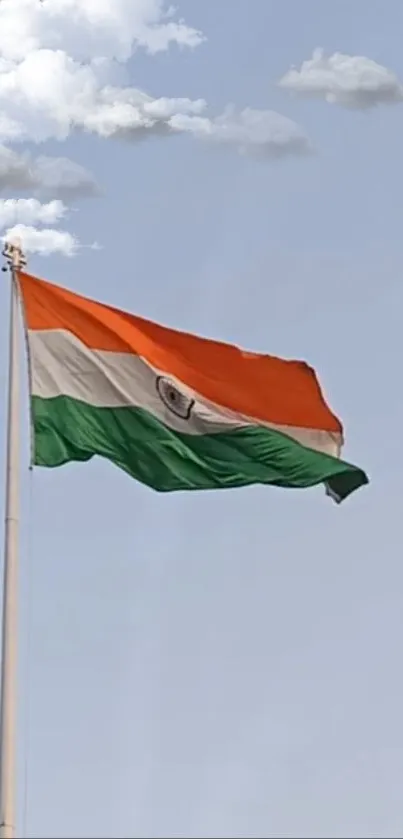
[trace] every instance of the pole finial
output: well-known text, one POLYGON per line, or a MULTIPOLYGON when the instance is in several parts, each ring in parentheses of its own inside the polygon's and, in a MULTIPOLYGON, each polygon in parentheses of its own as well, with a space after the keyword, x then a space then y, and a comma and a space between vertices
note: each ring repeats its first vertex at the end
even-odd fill
POLYGON ((11 271, 23 269, 26 266, 27 262, 26 258, 23 252, 20 240, 16 238, 12 241, 5 241, 2 253, 8 265, 3 267, 3 270, 7 270, 7 266, 11 271))

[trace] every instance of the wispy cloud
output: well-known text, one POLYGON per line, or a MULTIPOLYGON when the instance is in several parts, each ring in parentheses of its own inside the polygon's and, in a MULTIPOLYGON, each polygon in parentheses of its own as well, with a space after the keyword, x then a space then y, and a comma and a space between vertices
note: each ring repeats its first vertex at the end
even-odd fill
POLYGON ((27 152, 21 153, 7 147, 0 145, 0 193, 9 190, 28 191, 47 194, 67 199, 96 195, 99 191, 93 176, 83 167, 67 158, 42 156, 34 158, 27 152))
POLYGON ((365 56, 353 56, 337 53, 327 57, 322 49, 316 49, 311 59, 304 61, 299 69, 293 67, 278 81, 280 87, 305 97, 323 99, 329 103, 355 109, 366 109, 379 105, 403 102, 403 85, 393 71, 365 56))
POLYGON ((231 146, 237 149, 239 153, 266 159, 274 159, 290 155, 304 155, 312 153, 312 148, 306 136, 300 127, 293 121, 273 111, 247 108, 239 112, 229 105, 221 116, 214 118, 178 115, 170 119, 170 125, 173 130, 189 132, 199 139, 225 146, 231 146))
POLYGON ((43 155, 36 158, 33 162, 33 175, 37 191, 51 195, 56 195, 65 200, 71 200, 77 198, 85 198, 99 195, 100 191, 92 173, 79 164, 65 157, 52 157, 43 155))
POLYGON ((0 146, 0 191, 8 190, 22 190, 31 189, 33 185, 33 175, 28 161, 26 156, 20 155, 5 146, 0 146))

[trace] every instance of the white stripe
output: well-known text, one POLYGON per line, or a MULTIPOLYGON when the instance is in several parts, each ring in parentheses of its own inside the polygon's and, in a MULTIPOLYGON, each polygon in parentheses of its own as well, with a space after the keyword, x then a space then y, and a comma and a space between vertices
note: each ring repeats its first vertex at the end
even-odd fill
MULTIPOLYGON (((172 429, 189 434, 215 433, 241 427, 259 424, 253 419, 211 403, 168 374, 153 367, 142 358, 131 354, 89 349, 78 339, 66 330, 33 331, 28 330, 28 345, 30 358, 32 395, 47 399, 62 395, 79 400, 95 407, 140 407, 150 412, 159 420, 172 429), (161 397, 161 384, 164 388, 162 395, 166 394, 165 384, 169 381, 177 388, 181 396, 181 407, 185 412, 191 407, 189 419, 183 418, 170 409, 161 397), (163 381, 157 386, 159 376, 163 377, 163 381)), ((261 423, 267 427, 280 431, 306 446, 336 456, 340 455, 341 435, 330 432, 261 423)))

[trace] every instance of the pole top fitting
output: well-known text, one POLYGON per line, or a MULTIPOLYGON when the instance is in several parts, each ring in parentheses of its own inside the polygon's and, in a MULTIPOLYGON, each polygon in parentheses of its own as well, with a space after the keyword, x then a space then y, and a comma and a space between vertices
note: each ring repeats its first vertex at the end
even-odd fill
MULTIPOLYGON (((16 239, 14 241, 6 242, 5 241, 2 253, 10 270, 21 270, 27 265, 27 261, 22 249, 20 241, 16 239)), ((6 271, 6 266, 2 269, 6 271)))

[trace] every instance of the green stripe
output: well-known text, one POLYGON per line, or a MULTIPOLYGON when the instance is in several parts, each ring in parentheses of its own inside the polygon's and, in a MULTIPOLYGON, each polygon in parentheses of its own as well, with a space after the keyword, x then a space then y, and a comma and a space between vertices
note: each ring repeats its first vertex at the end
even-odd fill
POLYGON ((271 484, 281 487, 301 488, 326 483, 340 501, 368 480, 361 470, 328 455, 319 453, 305 447, 278 432, 259 426, 254 426, 206 435, 195 435, 179 433, 168 428, 145 410, 131 407, 109 408, 94 407, 68 397, 60 396, 48 399, 33 396, 31 401, 34 430, 34 465, 56 467, 71 461, 87 461, 95 455, 106 457, 141 482, 159 491, 231 488, 253 484, 271 484))

